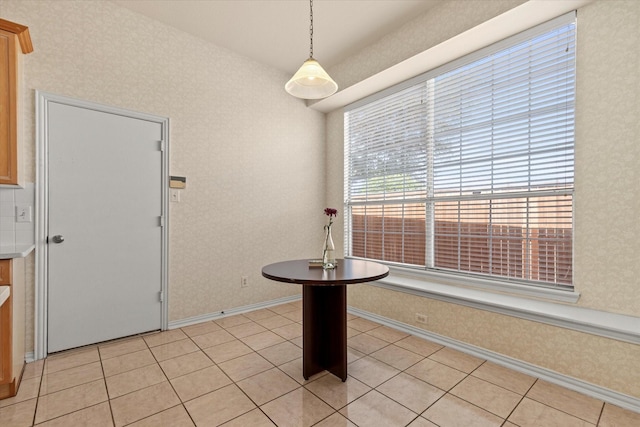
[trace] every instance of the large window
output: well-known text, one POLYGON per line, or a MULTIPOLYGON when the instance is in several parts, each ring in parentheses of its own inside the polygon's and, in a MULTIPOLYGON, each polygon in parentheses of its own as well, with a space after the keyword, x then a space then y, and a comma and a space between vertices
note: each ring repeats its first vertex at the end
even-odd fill
POLYGON ((572 274, 575 66, 575 16, 571 13, 347 107, 345 111, 345 160, 346 252, 348 256, 379 260, 410 267, 528 283, 533 285, 572 288, 572 274))

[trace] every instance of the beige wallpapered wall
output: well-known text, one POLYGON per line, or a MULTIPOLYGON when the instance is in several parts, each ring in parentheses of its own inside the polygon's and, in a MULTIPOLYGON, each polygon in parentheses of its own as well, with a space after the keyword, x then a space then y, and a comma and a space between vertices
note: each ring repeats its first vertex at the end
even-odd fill
POLYGON ((579 305, 603 310, 640 316, 640 198, 637 193, 640 183, 640 2, 634 1, 601 0, 578 10, 576 135, 575 258, 575 280, 577 289, 582 293, 579 305))
POLYGON ((348 87, 430 48, 507 11, 527 1, 525 0, 483 0, 479 1, 457 0, 451 0, 442 3, 424 14, 417 17, 399 29, 390 33, 362 51, 330 69, 331 75, 339 84, 342 89, 348 87))
MULTIPOLYGON (((640 200, 635 191, 640 184, 640 48, 640 1, 598 0, 578 10, 575 202, 575 287, 581 294, 578 306, 640 317, 640 220, 640 200)), ((413 317, 416 312, 429 314, 429 331, 478 346, 636 397, 640 397, 640 346, 533 322, 366 285, 360 285, 349 288, 349 305, 418 327, 413 317)), ((423 51, 440 40, 430 32, 449 34, 464 31, 469 25, 486 20, 522 2, 474 2, 475 8, 464 7, 464 2, 453 2, 433 10, 431 15, 422 17, 364 51, 360 55, 329 71, 336 81, 358 81, 414 54, 414 45, 421 42, 423 51), (408 48, 404 41, 412 41, 408 48)), ((328 157, 328 200, 335 204, 341 203, 343 183, 343 115, 341 110, 327 114, 328 157)))
MULTIPOLYGON (((28 177, 35 177, 33 93, 36 89, 171 117, 171 174, 188 176, 188 189, 183 192, 181 204, 171 204, 170 320, 177 320, 293 294, 298 290, 259 278, 260 266, 267 262, 299 256, 315 256, 317 230, 322 228, 323 190, 329 205, 341 208, 343 181, 343 130, 341 110, 326 115, 327 187, 325 177, 324 117, 281 92, 287 76, 106 2, 24 1, 0 0, 0 17, 29 25, 36 51, 24 59, 24 130, 28 177), (248 274, 251 285, 247 290, 239 290, 239 276, 248 274), (250 73, 254 83, 244 90, 241 85, 250 73)), ((578 11, 578 88, 576 137, 575 256, 575 288, 582 294, 578 305, 601 310, 640 316, 638 197, 627 190, 638 186, 640 70, 640 3, 635 1, 599 0, 578 11)), ((640 398, 639 346, 361 284, 349 290, 350 305, 416 326, 410 314, 421 309, 430 312, 429 330, 640 398)), ((524 1, 486 0, 469 7, 467 1, 451 1, 412 22, 329 71, 344 88, 518 5, 524 1)), ((33 308, 28 305, 28 330, 33 331, 33 308)), ((33 285, 33 257, 27 283, 33 285)), ((335 233, 336 243, 341 247, 342 237, 335 233)), ((33 288, 27 290, 33 304, 33 288)))
MULTIPOLYGON (((171 174, 187 176, 187 188, 182 191, 181 203, 170 203, 169 318, 173 321, 299 294, 299 287, 266 280, 261 275, 261 267, 268 263, 290 258, 319 256, 324 222, 325 136, 324 115, 306 107, 304 102, 287 95, 283 87, 290 76, 136 14, 107 1, 24 1, 0 0, 0 17, 29 26, 35 51, 23 58, 23 139, 27 177, 32 183, 35 178, 35 135, 34 93, 36 89, 170 118, 171 174), (248 276, 250 286, 240 289, 241 276, 248 276)), ((27 351, 33 351, 33 256, 29 257, 27 351)))

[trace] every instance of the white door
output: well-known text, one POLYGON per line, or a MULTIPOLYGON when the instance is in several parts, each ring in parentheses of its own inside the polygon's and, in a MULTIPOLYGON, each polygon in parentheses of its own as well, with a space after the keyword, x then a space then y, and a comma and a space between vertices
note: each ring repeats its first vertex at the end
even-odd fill
POLYGON ((49 102, 47 114, 48 150, 48 299, 47 321, 48 353, 161 328, 162 240, 163 169, 160 142, 163 138, 163 127, 161 123, 78 106, 49 102))

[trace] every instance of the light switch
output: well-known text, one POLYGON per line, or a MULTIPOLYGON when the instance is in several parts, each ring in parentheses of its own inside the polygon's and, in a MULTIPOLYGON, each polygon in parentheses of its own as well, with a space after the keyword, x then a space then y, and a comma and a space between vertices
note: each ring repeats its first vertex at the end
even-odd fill
POLYGON ((175 189, 171 189, 170 192, 170 201, 173 202, 179 203, 180 201, 180 190, 175 189))
POLYGON ((28 223, 32 222, 32 211, 31 206, 25 205, 21 206, 16 206, 16 222, 21 223, 28 223))

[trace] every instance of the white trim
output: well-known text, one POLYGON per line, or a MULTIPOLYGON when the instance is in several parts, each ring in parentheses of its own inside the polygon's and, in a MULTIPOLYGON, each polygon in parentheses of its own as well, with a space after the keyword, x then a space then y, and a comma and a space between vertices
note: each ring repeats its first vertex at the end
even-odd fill
POLYGON ((387 277, 368 284, 375 286, 451 303, 547 324, 640 345, 640 317, 607 312, 593 309, 497 293, 479 289, 463 288, 458 286, 432 282, 427 280, 411 278, 391 274, 387 277))
POLYGON ((478 288, 490 291, 508 293, 514 295, 552 301, 568 303, 576 303, 579 299, 580 293, 574 290, 568 289, 555 289, 550 287, 534 286, 530 284, 513 281, 503 280, 497 277, 493 278, 489 277, 485 278, 471 274, 459 273, 433 270, 429 269, 414 269, 401 266, 390 265, 390 271, 393 277, 399 276, 403 276, 420 281, 450 284, 466 287, 478 288))
POLYGON ((167 118, 77 99, 36 90, 35 94, 36 110, 36 187, 35 226, 35 277, 34 346, 33 359, 38 360, 47 357, 47 303, 48 251, 46 240, 48 233, 48 122, 48 103, 53 102, 113 114, 139 119, 161 124, 165 150, 162 151, 162 215, 166 220, 162 230, 161 269, 161 292, 168 296, 161 301, 161 329, 166 330, 168 326, 168 306, 169 302, 168 291, 168 221, 169 217, 168 200, 169 158, 169 119, 167 118))
POLYGON ((218 312, 201 315, 170 322, 167 329, 175 329, 188 326, 195 324, 213 320, 217 320, 226 317, 253 311, 278 305, 285 303, 301 300, 301 295, 294 295, 264 302, 238 307, 218 312))
POLYGON ((25 355, 25 362, 27 363, 31 363, 37 360, 35 359, 34 355, 34 353, 33 351, 31 352, 27 352, 25 355))
POLYGON ((161 302, 161 330, 167 330, 169 322, 169 223, 170 219, 169 210, 170 149, 170 119, 167 117, 157 117, 161 124, 162 128, 162 147, 161 152, 162 160, 162 211, 161 250, 161 293, 162 297, 161 302))
POLYGON ((533 26, 511 36, 507 37, 480 49, 459 57, 395 85, 391 86, 355 102, 344 107, 345 112, 355 110, 381 99, 417 85, 434 79, 444 74, 488 57, 550 32, 569 25, 576 23, 576 11, 570 11, 570 12, 560 15, 541 24, 533 26))
POLYGON ((538 0, 530 0, 500 15, 482 23, 418 54, 348 87, 327 98, 317 101, 307 102, 310 108, 326 113, 330 112, 402 82, 466 55, 571 11, 576 10, 595 0, 556 0, 552 1, 538 0))
POLYGON ((45 240, 48 232, 47 226, 48 196, 48 140, 47 133, 48 125, 47 104, 37 90, 35 95, 36 107, 36 165, 35 208, 35 275, 34 304, 34 356, 36 360, 45 358, 47 354, 47 295, 46 288, 48 248, 45 240))
POLYGON ((621 393, 566 375, 488 350, 431 332, 394 320, 349 306, 348 312, 363 318, 374 321, 394 329, 420 337, 508 368, 549 382, 586 395, 635 412, 640 412, 640 399, 621 393))

